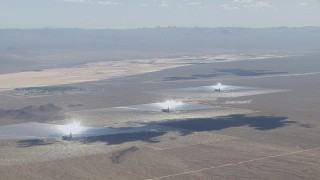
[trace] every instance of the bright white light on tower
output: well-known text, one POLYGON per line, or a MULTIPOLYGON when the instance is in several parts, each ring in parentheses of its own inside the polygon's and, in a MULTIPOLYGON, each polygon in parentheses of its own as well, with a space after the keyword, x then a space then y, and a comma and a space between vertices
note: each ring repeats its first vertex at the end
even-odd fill
POLYGON ((166 101, 162 103, 157 103, 164 109, 166 108, 173 109, 177 107, 182 105, 183 103, 180 101, 173 100, 169 100, 167 101, 166 101))
POLYGON ((225 88, 226 86, 221 84, 220 82, 215 85, 211 86, 215 91, 220 91, 225 90, 225 88))
POLYGON ((85 127, 80 126, 80 123, 78 122, 74 122, 72 123, 67 125, 63 125, 59 128, 63 133, 67 134, 71 133, 72 134, 77 134, 81 132, 84 128, 85 127))

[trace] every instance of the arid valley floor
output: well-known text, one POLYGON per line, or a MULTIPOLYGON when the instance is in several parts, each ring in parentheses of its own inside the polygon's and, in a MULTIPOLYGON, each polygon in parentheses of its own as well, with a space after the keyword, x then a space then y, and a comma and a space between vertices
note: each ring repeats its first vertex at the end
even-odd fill
POLYGON ((167 179, 289 179, 319 179, 320 175, 320 61, 320 54, 309 54, 302 56, 277 56, 257 58, 227 56, 228 61, 205 57, 204 60, 195 62, 185 57, 177 60, 169 59, 168 62, 160 59, 146 61, 142 60, 120 62, 95 63, 80 67, 74 67, 70 71, 62 68, 49 70, 0 74, 0 130, 12 128, 21 123, 31 123, 34 127, 41 123, 61 125, 77 121, 84 127, 109 128, 116 133, 78 138, 68 141, 59 138, 11 137, 7 137, 0 132, 0 179, 126 179, 142 179, 146 180, 167 179), (188 102, 210 106, 211 108, 171 112, 126 110, 135 105, 154 103, 176 98, 188 102), (230 92, 210 92, 182 90, 214 85, 220 83, 237 87, 251 87, 240 91, 230 92), (48 94, 36 88, 26 94, 25 86, 33 87, 38 86, 57 85, 75 87, 71 92, 52 92, 48 94), (123 72, 116 70, 124 66, 128 68, 123 72), (20 77, 16 83, 10 80, 20 77), (107 68, 114 67, 114 72, 107 68))

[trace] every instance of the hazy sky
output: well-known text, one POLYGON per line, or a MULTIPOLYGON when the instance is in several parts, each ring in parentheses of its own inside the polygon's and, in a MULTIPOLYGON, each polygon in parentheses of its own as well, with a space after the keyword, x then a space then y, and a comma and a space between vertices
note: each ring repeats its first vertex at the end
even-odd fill
POLYGON ((0 28, 56 28, 60 27, 71 28, 129 28, 165 26, 193 27, 195 26, 204 27, 263 27, 286 26, 320 26, 320 0, 0 0, 0 28))

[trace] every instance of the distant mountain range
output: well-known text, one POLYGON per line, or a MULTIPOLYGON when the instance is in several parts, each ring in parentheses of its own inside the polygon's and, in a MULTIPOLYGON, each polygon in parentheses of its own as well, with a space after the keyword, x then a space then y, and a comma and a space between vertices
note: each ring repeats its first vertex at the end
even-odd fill
POLYGON ((288 49, 312 49, 320 47, 320 27, 307 27, 291 28, 285 27, 267 28, 191 28, 167 27, 169 28, 148 28, 121 30, 116 30, 108 29, 104 30, 90 29, 0 29, 0 51, 17 52, 27 49, 70 49, 119 50, 142 51, 177 51, 193 49, 230 49, 259 50, 267 49, 271 50, 288 49))
POLYGON ((293 52, 300 55, 305 52, 319 52, 320 48, 320 27, 308 27, 290 28, 284 27, 270 28, 191 28, 167 27, 169 28, 146 28, 122 30, 110 29, 4 29, 0 29, 0 74, 7 73, 25 71, 38 71, 49 68, 66 67, 77 65, 82 65, 90 62, 129 59, 168 57, 189 56, 210 55, 236 53, 244 53, 248 54, 281 52, 293 52))

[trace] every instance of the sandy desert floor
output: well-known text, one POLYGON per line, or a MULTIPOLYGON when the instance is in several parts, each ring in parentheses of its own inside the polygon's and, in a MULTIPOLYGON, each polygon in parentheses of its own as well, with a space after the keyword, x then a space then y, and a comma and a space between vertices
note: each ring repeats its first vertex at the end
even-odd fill
POLYGON ((247 55, 241 55, 223 54, 225 55, 195 57, 189 56, 173 58, 161 58, 139 59, 129 60, 107 61, 90 63, 74 67, 62 68, 48 69, 15 73, 1 74, 0 77, 0 90, 8 90, 16 88, 46 86, 78 83, 85 82, 96 81, 121 77, 125 77, 147 73, 159 71, 166 69, 191 65, 195 63, 210 63, 218 61, 236 61, 246 59, 266 59, 274 57, 282 57, 275 55, 262 55, 251 57, 247 55))

